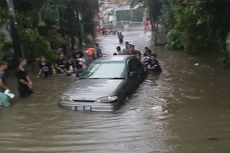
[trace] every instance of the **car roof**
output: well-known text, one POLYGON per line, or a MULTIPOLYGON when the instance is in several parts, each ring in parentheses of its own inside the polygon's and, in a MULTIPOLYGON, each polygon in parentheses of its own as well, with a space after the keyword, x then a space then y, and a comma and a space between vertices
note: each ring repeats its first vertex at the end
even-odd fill
POLYGON ((102 57, 96 60, 97 61, 126 61, 135 56, 129 55, 113 55, 115 56, 110 56, 102 57))

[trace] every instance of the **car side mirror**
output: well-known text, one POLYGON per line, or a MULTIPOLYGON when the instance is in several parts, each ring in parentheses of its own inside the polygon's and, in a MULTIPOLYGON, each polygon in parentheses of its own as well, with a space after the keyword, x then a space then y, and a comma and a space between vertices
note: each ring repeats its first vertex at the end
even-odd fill
POLYGON ((138 74, 136 71, 132 71, 129 73, 129 77, 130 79, 135 78, 139 75, 138 74))

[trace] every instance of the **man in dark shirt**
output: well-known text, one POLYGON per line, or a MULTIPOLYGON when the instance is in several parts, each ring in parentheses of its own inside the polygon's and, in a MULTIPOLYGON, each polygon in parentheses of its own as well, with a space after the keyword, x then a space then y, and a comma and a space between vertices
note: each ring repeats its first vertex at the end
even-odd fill
POLYGON ((76 73, 76 76, 79 77, 79 73, 81 73, 82 69, 83 71, 84 63, 83 65, 82 60, 84 60, 84 54, 80 49, 79 45, 75 44, 73 47, 72 58, 73 56, 73 65, 75 66, 73 66, 76 73))
POLYGON ((121 44, 123 44, 123 41, 124 37, 121 31, 119 34, 118 32, 118 37, 120 45, 121 44))
POLYGON ((83 68, 82 67, 82 66, 80 62, 80 59, 84 58, 84 54, 80 49, 80 48, 76 43, 73 47, 72 55, 73 59, 73 62, 75 70, 76 71, 83 68))
POLYGON ((52 75, 52 66, 50 62, 48 62, 48 60, 44 57, 46 56, 42 56, 38 66, 39 66, 39 70, 38 77, 42 76, 40 75, 43 74, 45 78, 53 76, 52 75))
POLYGON ((148 69, 152 70, 154 73, 161 73, 162 71, 161 66, 160 68, 159 61, 157 59, 157 55, 156 54, 152 54, 151 57, 150 62, 148 66, 148 69))
POLYGON ((72 56, 69 56, 67 59, 66 63, 65 64, 65 68, 68 72, 69 73, 73 73, 75 66, 74 60, 72 56))
POLYGON ((73 44, 72 51, 72 55, 75 60, 79 58, 83 58, 84 56, 84 54, 80 49, 79 45, 75 44, 74 46, 73 44))
POLYGON ((23 58, 20 58, 19 61, 19 65, 16 72, 16 76, 18 81, 18 90, 21 97, 27 97, 31 95, 32 93, 33 95, 33 89, 32 91, 33 87, 31 86, 33 86, 31 78, 29 77, 27 71, 26 72, 27 63, 27 59, 23 58))
POLYGON ((117 50, 116 54, 117 52, 117 55, 122 55, 121 47, 119 46, 117 46, 116 50, 117 50))
POLYGON ((146 55, 150 57, 152 53, 151 49, 150 49, 147 47, 145 47, 144 52, 146 55))
POLYGON ((55 69, 57 74, 62 74, 67 72, 65 68, 66 62, 65 57, 63 53, 59 53, 59 57, 57 61, 56 60, 55 69))
POLYGON ((102 57, 103 55, 101 49, 100 50, 99 45, 100 44, 96 43, 94 45, 95 50, 96 49, 95 53, 95 57, 98 58, 102 57))

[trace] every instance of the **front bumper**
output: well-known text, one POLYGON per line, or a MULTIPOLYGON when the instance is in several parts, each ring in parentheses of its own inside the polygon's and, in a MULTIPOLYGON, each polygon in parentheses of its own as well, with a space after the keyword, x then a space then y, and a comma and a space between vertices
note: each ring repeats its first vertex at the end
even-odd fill
POLYGON ((60 106, 67 109, 74 111, 91 111, 108 112, 112 112, 116 110, 117 103, 116 102, 110 103, 104 103, 88 102, 79 102, 63 101, 59 101, 58 104, 60 106))

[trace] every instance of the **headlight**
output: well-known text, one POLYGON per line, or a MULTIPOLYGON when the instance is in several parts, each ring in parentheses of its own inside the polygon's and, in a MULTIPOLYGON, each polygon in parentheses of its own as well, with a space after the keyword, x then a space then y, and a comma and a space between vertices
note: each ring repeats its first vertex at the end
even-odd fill
POLYGON ((104 97, 101 97, 96 100, 97 103, 107 103, 116 101, 118 98, 117 96, 108 96, 104 97))
POLYGON ((72 100, 69 96, 65 95, 64 94, 61 98, 62 101, 72 101, 72 100))

